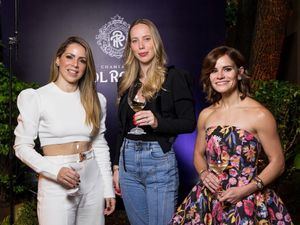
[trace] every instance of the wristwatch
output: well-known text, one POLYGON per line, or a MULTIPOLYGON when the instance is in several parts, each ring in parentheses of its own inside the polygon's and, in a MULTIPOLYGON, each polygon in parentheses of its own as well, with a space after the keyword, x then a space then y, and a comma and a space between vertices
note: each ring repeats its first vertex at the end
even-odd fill
POLYGON ((258 190, 262 190, 264 187, 264 185, 261 179, 257 176, 255 178, 254 176, 254 181, 256 184, 256 186, 258 190))

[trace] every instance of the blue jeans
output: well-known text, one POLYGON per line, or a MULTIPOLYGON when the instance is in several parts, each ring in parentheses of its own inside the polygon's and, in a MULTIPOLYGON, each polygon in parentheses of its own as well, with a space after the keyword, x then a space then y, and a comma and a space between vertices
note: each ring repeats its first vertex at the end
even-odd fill
POLYGON ((120 164, 120 183, 122 195, 127 215, 131 225, 166 225, 170 220, 175 210, 177 200, 179 179, 178 176, 178 171, 176 158, 173 149, 166 153, 163 152, 157 141, 136 141, 125 139, 123 143, 122 150, 124 154, 121 153, 120 164), (126 168, 126 172, 124 169, 124 164, 126 168))

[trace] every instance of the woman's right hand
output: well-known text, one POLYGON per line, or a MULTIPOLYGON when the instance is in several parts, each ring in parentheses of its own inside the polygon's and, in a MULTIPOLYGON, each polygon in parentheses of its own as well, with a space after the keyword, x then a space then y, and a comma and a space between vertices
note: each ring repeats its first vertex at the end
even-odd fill
POLYGON ((74 169, 66 167, 62 167, 59 171, 59 172, 57 176, 57 180, 60 184, 69 189, 74 188, 78 186, 80 181, 80 176, 74 169))
POLYGON ((207 170, 200 175, 200 179, 201 179, 203 184, 213 193, 216 193, 218 190, 220 186, 220 182, 217 176, 213 173, 208 170, 207 170))
POLYGON ((119 181, 119 169, 114 169, 113 174, 113 184, 115 192, 116 195, 121 196, 121 191, 119 181))

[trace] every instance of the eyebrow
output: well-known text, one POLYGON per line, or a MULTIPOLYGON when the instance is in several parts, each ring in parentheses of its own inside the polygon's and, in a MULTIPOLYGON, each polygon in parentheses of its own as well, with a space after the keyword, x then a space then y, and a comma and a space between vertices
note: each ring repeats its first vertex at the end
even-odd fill
MULTIPOLYGON (((226 68, 231 67, 229 68, 234 68, 234 65, 227 65, 220 67, 222 68, 226 68)), ((218 69, 216 68, 218 67, 214 66, 215 69, 218 69)))
MULTIPOLYGON (((72 53, 65 52, 65 54, 68 54, 74 56, 72 57, 76 57, 76 55, 72 53)), ((88 57, 84 56, 80 56, 77 58, 85 58, 86 59, 88 57)))
MULTIPOLYGON (((147 35, 143 35, 142 38, 148 37, 152 37, 151 34, 145 34, 147 35)), ((133 39, 138 39, 138 37, 134 36, 135 37, 131 37, 131 41, 133 39)))

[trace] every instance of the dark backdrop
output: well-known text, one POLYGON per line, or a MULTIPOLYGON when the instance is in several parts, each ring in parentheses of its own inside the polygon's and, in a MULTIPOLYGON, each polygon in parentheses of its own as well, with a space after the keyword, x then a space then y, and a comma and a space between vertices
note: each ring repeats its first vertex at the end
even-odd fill
MULTIPOLYGON (((153 21, 159 29, 169 58, 169 64, 189 71, 195 79, 195 98, 197 115, 204 105, 202 95, 198 87, 198 82, 203 56, 212 48, 223 43, 225 37, 224 10, 225 1, 213 0, 192 0, 188 1, 172 0, 153 0, 149 1, 131 0, 53 0, 49 1, 31 0, 19 1, 19 16, 17 56, 13 61, 15 74, 22 80, 29 82, 36 82, 43 86, 48 80, 50 64, 59 44, 71 35, 79 35, 88 41, 92 48, 98 73, 97 86, 98 90, 106 96, 108 102, 107 121, 107 138, 113 158, 117 130, 116 115, 116 83, 114 78, 122 73, 122 60, 103 51, 97 43, 100 31, 109 32, 114 29, 113 24, 125 26, 129 24, 136 18, 147 18, 153 21), (116 23, 117 14, 122 22, 116 23)), ((175 149, 179 164, 181 179, 181 195, 185 195, 197 179, 192 160, 194 143, 196 132, 179 136, 175 144, 175 149)), ((14 35, 14 0, 1 0, 2 40, 6 46, 9 37, 14 35)), ((4 63, 8 65, 7 48, 4 48, 4 63)), ((123 31, 123 36, 127 33, 123 31)))

